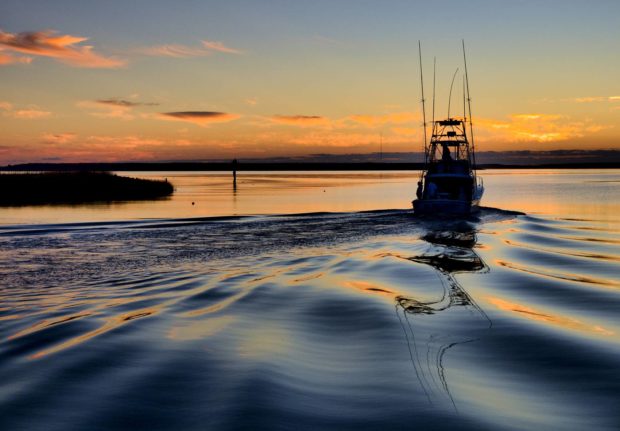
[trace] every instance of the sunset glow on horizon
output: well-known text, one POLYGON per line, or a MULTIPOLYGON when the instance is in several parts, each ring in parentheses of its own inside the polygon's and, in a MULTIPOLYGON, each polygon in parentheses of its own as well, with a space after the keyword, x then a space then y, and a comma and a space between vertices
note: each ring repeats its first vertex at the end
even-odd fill
POLYGON ((477 149, 482 151, 584 149, 620 149, 620 84, 617 80, 620 3, 614 1, 582 2, 543 1, 508 2, 474 1, 466 8, 455 0, 442 3, 443 10, 431 2, 337 2, 235 1, 231 2, 189 1, 174 5, 161 1, 116 2, 40 1, 5 1, 0 6, 0 165, 30 162, 88 162, 200 160, 378 152, 380 140, 384 152, 418 152, 423 147, 417 41, 421 39, 428 121, 432 118, 433 57, 437 58, 436 119, 446 116, 450 80, 458 67, 449 114, 463 116, 461 38, 466 40, 477 149))

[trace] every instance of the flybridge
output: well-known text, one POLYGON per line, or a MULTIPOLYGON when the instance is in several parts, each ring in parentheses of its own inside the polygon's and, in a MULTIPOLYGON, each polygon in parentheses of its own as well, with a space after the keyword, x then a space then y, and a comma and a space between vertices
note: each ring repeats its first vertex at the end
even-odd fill
POLYGON ((447 161, 452 160, 456 161, 465 160, 471 164, 471 154, 466 132, 465 120, 451 118, 444 120, 434 121, 427 163, 435 163, 438 159, 438 154, 441 150, 441 161, 447 161))
POLYGON ((462 144, 468 143, 467 142, 466 130, 464 121, 455 119, 450 119, 448 120, 436 121, 433 126, 431 141, 431 143, 440 141, 445 142, 451 145, 462 144))

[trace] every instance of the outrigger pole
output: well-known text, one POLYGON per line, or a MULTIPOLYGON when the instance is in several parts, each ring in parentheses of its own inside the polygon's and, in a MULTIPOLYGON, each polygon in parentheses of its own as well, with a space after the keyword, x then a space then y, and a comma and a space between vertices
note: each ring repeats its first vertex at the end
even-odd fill
POLYGON ((436 73, 436 57, 434 57, 433 78, 433 93, 432 114, 432 126, 434 129, 435 121, 435 93, 436 73))
POLYGON ((422 103, 423 119, 424 139, 424 143, 425 165, 428 157, 427 138, 426 128, 427 124, 426 125, 425 105, 424 91, 423 74, 422 61, 421 52, 421 44, 420 40, 418 41, 419 53, 420 79, 421 81, 421 93, 422 97, 421 101, 422 103))
MULTIPOLYGON (((476 166, 475 153, 475 145, 474 140, 472 119, 471 106, 471 101, 470 97, 468 76, 465 49, 464 39, 462 39, 463 56, 464 60, 465 75, 465 79, 467 91, 467 98, 469 115, 470 131, 472 154, 473 163, 474 167, 476 166)), ((474 174, 475 176, 475 169, 474 174)))
POLYGON ((467 118, 466 103, 466 87, 465 78, 464 74, 462 79, 463 103, 463 117, 465 120, 465 122, 467 118))
POLYGON ((450 111, 451 101, 451 97, 454 81, 459 69, 457 68, 454 73, 451 83, 449 95, 448 106, 448 116, 447 114, 448 120, 450 117, 450 111))

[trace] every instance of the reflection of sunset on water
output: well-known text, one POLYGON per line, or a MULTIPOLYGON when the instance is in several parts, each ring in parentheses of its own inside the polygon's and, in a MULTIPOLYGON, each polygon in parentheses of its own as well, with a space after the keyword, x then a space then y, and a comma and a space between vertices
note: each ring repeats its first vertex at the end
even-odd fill
MULTIPOLYGON (((419 178, 419 171, 339 172, 240 172, 237 176, 237 189, 233 188, 231 173, 211 172, 124 172, 119 174, 133 177, 151 179, 168 179, 176 189, 170 198, 153 201, 121 202, 67 206, 7 207, 0 210, 0 223, 18 224, 59 222, 201 217, 239 215, 309 213, 316 212, 339 212, 411 208, 411 199, 415 197, 415 185, 419 178)), ((560 214, 564 217, 576 217, 599 218, 603 224, 611 221, 620 208, 616 200, 606 197, 616 195, 615 170, 528 170, 486 170, 479 172, 485 179, 486 191, 482 205, 537 214, 560 214), (582 205, 585 197, 590 199, 588 205, 582 205), (544 193, 545 199, 535 198, 544 193)))
MULTIPOLYGON (((386 428, 396 428, 404 414, 430 426, 448 423, 451 430, 463 423, 491 424, 500 430, 507 417, 530 428, 590 424, 603 428, 617 417, 601 383, 614 389, 617 312, 617 288, 599 282, 617 279, 617 225, 606 216, 594 221, 588 217, 556 218, 485 208, 468 220, 429 220, 413 217, 409 210, 386 210, 389 187, 405 187, 412 173, 307 173, 298 175, 259 173, 246 175, 246 191, 239 187, 236 197, 239 208, 267 208, 283 196, 283 205, 305 205, 301 197, 339 192, 344 205, 358 205, 368 193, 385 205, 382 210, 366 212, 319 212, 236 217, 135 219, 136 203, 115 206, 110 214, 129 219, 104 222, 69 224, 5 225, 0 230, 0 257, 13 265, 0 268, 3 284, 0 363, 9 368, 6 388, 18 388, 27 404, 35 397, 43 402, 30 408, 45 412, 49 405, 88 405, 93 385, 98 387, 97 403, 107 405, 113 415, 135 415, 122 403, 129 397, 155 399, 137 404, 158 421, 213 418, 237 422, 250 410, 259 408, 258 420, 280 425, 280 414, 292 414, 299 427, 313 429, 334 419, 348 423, 375 421, 386 428), (80 398, 59 399, 57 386, 80 398), (584 395, 605 401, 595 405, 581 402, 584 395), (588 373, 575 373, 576 364, 588 373)), ((169 201, 152 203, 152 212, 167 206, 173 215, 187 200, 221 202, 232 200, 228 175, 180 174, 179 194, 169 201)), ((548 176, 563 184, 571 174, 554 173, 548 176)), ((33 419, 11 409, 15 423, 33 419)), ((591 179, 607 178, 608 172, 588 173, 591 179)), ((49 218, 55 208, 44 208, 42 214, 49 218)), ((93 408, 82 408, 89 421, 93 408)))
POLYGON ((541 322, 548 323, 566 330, 574 330, 598 335, 611 336, 615 335, 615 332, 608 330, 603 327, 596 325, 591 325, 570 317, 550 313, 515 303, 496 297, 484 297, 486 301, 502 310, 517 313, 516 315, 526 319, 541 322))

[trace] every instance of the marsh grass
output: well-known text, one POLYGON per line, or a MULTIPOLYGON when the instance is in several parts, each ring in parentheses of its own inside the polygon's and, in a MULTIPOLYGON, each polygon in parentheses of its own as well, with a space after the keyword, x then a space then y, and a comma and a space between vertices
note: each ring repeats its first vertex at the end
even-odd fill
POLYGON ((171 195, 175 189, 168 181, 140 179, 120 176, 107 172, 49 172, 47 173, 10 173, 0 174, 0 205, 6 206, 96 202, 101 202, 156 199, 171 195))

